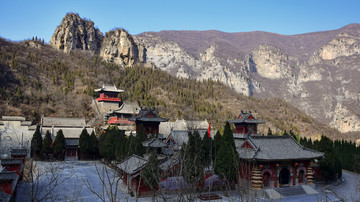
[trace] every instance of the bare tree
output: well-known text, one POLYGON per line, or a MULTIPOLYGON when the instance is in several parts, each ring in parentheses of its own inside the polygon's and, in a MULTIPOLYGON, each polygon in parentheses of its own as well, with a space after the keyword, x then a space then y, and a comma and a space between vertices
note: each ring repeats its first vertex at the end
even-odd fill
POLYGON ((24 172, 24 181, 28 186, 22 190, 23 195, 31 201, 48 201, 46 200, 54 201, 63 199, 63 190, 59 190, 60 186, 66 181, 74 175, 72 174, 65 176, 63 174, 63 170, 62 168, 51 163, 46 164, 46 166, 38 166, 37 162, 34 162, 33 159, 29 159, 26 166, 24 172))
POLYGON ((102 201, 109 201, 114 202, 119 201, 118 196, 119 184, 120 186, 122 176, 123 175, 118 172, 114 171, 109 171, 111 170, 107 166, 103 166, 100 170, 96 164, 95 163, 96 171, 97 175, 100 181, 101 189, 101 190, 96 189, 96 187, 92 185, 91 184, 88 179, 82 179, 84 183, 88 190, 94 194, 102 201))

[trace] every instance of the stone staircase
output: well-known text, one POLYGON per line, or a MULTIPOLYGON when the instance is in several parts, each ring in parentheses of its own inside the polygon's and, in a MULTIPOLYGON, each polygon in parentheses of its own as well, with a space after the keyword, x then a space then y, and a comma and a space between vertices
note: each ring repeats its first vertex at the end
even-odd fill
POLYGON ((300 186, 290 186, 288 187, 284 187, 278 188, 275 190, 281 194, 281 195, 286 197, 289 196, 302 195, 306 194, 306 193, 302 187, 300 186))

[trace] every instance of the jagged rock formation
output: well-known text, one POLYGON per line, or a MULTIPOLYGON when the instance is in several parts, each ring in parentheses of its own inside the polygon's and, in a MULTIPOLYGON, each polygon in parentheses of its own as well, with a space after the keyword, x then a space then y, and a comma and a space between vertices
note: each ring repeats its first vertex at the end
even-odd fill
POLYGON ((95 22, 80 18, 79 14, 71 13, 65 16, 60 24, 56 29, 52 37, 51 37, 49 45, 59 50, 66 52, 76 49, 84 50, 88 50, 95 54, 99 54, 104 60, 118 64, 127 66, 132 65, 137 62, 146 62, 146 50, 144 45, 139 45, 135 43, 131 35, 127 33, 124 29, 118 29, 108 32, 103 36, 102 32, 94 26, 95 22))
POLYGON ((134 36, 136 42, 146 44, 147 54, 147 61, 162 69, 180 77, 218 80, 232 87, 237 91, 247 95, 253 95, 259 97, 281 97, 297 106, 309 115, 343 132, 360 131, 360 94, 358 90, 360 73, 360 24, 352 24, 337 30, 288 36, 262 32, 234 33, 226 33, 215 31, 175 31, 149 32, 134 36))
POLYGON ((66 15, 63 19, 61 23, 56 29, 52 37, 51 37, 49 45, 59 50, 63 50, 65 52, 69 52, 72 50, 76 49, 89 50, 95 53, 99 53, 103 36, 99 29, 94 28, 94 22, 83 19, 77 14, 71 13, 66 15))
POLYGON ((139 52, 138 45, 134 41, 131 35, 126 32, 125 30, 121 29, 117 29, 112 31, 107 32, 102 44, 100 55, 103 59, 109 62, 113 62, 118 64, 131 65, 138 61, 144 62, 144 54, 145 56, 143 45, 139 52))

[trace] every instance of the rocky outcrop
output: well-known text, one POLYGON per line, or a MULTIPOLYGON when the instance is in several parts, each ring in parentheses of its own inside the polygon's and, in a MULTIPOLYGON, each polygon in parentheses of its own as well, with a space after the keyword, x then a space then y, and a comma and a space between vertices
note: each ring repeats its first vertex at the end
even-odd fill
POLYGON ((63 50, 65 52, 69 52, 75 49, 88 50, 95 53, 99 53, 101 47, 101 43, 103 38, 103 35, 100 30, 94 27, 94 22, 80 18, 79 14, 71 13, 66 15, 63 19, 61 23, 56 29, 52 37, 51 37, 49 45, 59 50, 63 50))
POLYGON ((82 50, 86 50, 99 55, 106 61, 115 63, 121 65, 129 66, 138 62, 142 63, 146 62, 146 49, 144 45, 139 45, 135 43, 132 36, 123 29, 118 29, 105 33, 105 38, 99 29, 95 28, 93 21, 82 19, 78 14, 70 13, 65 16, 60 24, 56 29, 52 37, 51 37, 49 45, 57 49, 68 53, 69 51, 77 49, 82 50))
POLYGON ((147 49, 147 61, 152 63, 157 67, 179 77, 218 80, 244 94, 259 97, 280 97, 300 108, 310 116, 337 129, 342 132, 360 131, 360 117, 360 95, 358 91, 360 72, 360 24, 353 24, 338 30, 305 34, 301 35, 287 36, 259 32, 243 33, 225 33, 210 31, 197 32, 193 31, 173 31, 144 33, 140 35, 134 36, 135 40, 144 44, 147 49))
POLYGON ((145 50, 142 45, 139 51, 138 45, 134 41, 132 36, 122 29, 117 29, 106 33, 105 37, 102 44, 100 55, 105 61, 109 62, 113 62, 117 64, 124 65, 131 65, 137 62, 145 62, 146 57, 145 50))

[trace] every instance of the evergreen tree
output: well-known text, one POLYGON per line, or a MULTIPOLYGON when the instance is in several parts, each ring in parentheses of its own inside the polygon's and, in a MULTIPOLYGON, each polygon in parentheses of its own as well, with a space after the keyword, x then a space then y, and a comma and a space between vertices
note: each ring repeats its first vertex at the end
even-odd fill
POLYGON ((33 137, 31 141, 31 153, 33 157, 38 158, 40 155, 40 153, 42 149, 42 141, 43 141, 40 131, 40 127, 41 126, 37 125, 35 133, 34 132, 33 137))
POLYGON ((90 137, 86 129, 84 128, 81 133, 80 135, 79 142, 79 151, 80 149, 82 159, 87 159, 89 154, 90 144, 91 144, 90 141, 90 137))
POLYGON ((203 162, 205 166, 210 166, 212 159, 214 149, 213 148, 213 142, 212 138, 205 134, 203 138, 202 146, 203 156, 203 162))
POLYGON ((63 155, 62 155, 65 148, 65 138, 63 134, 62 130, 59 130, 57 133, 56 138, 55 136, 54 146, 53 144, 54 154, 55 158, 60 159, 58 160, 62 159, 63 155))
POLYGON ((204 167, 202 163, 202 159, 201 144, 201 138, 199 142, 199 135, 196 130, 193 135, 191 132, 188 133, 189 139, 187 144, 183 144, 182 149, 182 159, 183 165, 182 176, 184 177, 185 181, 191 185, 195 185, 199 183, 203 180, 204 174, 204 167))
POLYGON ((269 126, 267 135, 269 136, 273 135, 271 128, 269 126))
POLYGON ((93 158, 97 155, 98 151, 98 141, 97 139, 94 131, 93 130, 90 136, 90 146, 89 151, 93 158))
POLYGON ((154 194, 155 192, 159 186, 160 176, 161 178, 160 172, 159 165, 156 152, 152 151, 150 156, 148 160, 148 162, 144 168, 141 173, 141 176, 144 181, 145 184, 150 187, 154 194))
POLYGON ((147 140, 147 135, 145 129, 141 124, 139 130, 137 133, 135 139, 134 146, 135 148, 134 152, 136 155, 143 156, 146 152, 146 148, 142 145, 142 141, 143 142, 147 140))
POLYGON ((214 153, 213 160, 215 160, 216 155, 220 148, 222 140, 222 136, 220 132, 221 131, 217 131, 215 136, 214 139, 214 153))
POLYGON ((51 135, 49 131, 46 131, 46 133, 43 141, 41 153, 43 154, 41 155, 46 155, 46 156, 53 153, 52 148, 52 140, 51 135))
POLYGON ((237 174, 238 161, 238 157, 232 132, 230 126, 228 122, 226 122, 224 130, 224 134, 221 143, 219 151, 217 153, 215 161, 214 169, 216 174, 223 178, 226 178, 229 182, 233 182, 236 178, 237 174))
POLYGON ((119 133, 119 137, 116 140, 115 157, 117 161, 120 161, 126 158, 126 145, 127 141, 124 134, 122 132, 120 135, 119 133))

